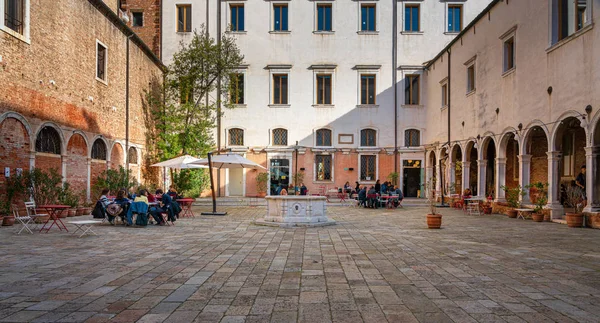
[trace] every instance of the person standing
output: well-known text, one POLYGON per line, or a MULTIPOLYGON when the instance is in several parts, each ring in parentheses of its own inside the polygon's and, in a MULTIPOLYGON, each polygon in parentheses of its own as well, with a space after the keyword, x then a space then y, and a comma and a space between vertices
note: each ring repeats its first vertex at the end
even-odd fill
POLYGON ((374 187, 375 191, 378 193, 380 192, 381 188, 380 180, 378 179, 376 182, 375 186, 374 187))
POLYGON ((583 206, 584 208, 587 204, 586 187, 586 174, 585 176, 586 170, 586 165, 582 165, 581 170, 581 171, 576 178, 576 185, 582 190, 583 202, 583 206))

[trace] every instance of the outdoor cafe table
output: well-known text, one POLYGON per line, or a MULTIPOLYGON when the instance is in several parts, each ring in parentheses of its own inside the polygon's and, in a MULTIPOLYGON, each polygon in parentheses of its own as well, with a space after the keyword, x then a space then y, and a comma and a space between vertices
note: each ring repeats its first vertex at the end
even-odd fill
POLYGON ((64 223, 60 220, 59 216, 63 211, 72 207, 65 205, 39 205, 38 208, 44 209, 48 212, 49 218, 44 224, 40 230, 41 233, 45 229, 47 234, 52 227, 55 223, 57 227, 62 231, 63 227, 68 233, 68 230, 64 223), (51 225, 47 229, 46 226, 52 219, 51 225))
MULTIPOLYGON (((480 204, 479 202, 485 202, 485 199, 481 198, 473 197, 471 198, 465 198, 464 200, 466 204, 467 202, 466 210, 469 211, 469 206, 467 205, 472 203, 470 202, 476 202, 477 204, 477 211, 478 215, 481 215, 480 204)), ((470 212, 467 214, 471 215, 470 212)))
POLYGON ((194 217, 194 216, 192 209, 191 210, 192 204, 195 200, 192 198, 185 198, 183 199, 178 199, 176 200, 181 206, 183 212, 182 217, 194 217))

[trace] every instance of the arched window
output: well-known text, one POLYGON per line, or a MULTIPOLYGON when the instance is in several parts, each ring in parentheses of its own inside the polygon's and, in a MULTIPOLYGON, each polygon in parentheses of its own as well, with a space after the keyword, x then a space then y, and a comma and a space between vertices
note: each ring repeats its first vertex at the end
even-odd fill
POLYGON ((365 129, 361 130, 361 146, 366 147, 372 147, 376 146, 376 130, 372 129, 365 129))
POLYGON ((277 128, 272 131, 272 144, 275 146, 287 146, 288 144, 288 131, 285 129, 281 128, 277 128))
POLYGON ((61 140, 60 136, 58 132, 55 128, 48 126, 44 126, 37 135, 35 148, 37 153, 38 152, 56 154, 61 154, 61 140))
POLYGON ((316 146, 332 146, 332 131, 328 129, 320 129, 316 131, 316 146))
POLYGON ((232 146, 243 146, 244 144, 244 130, 242 129, 236 128, 232 128, 231 130, 230 128, 228 132, 229 136, 229 145, 232 146))
POLYGON ((131 164, 138 164, 138 158, 137 149, 134 147, 130 147, 128 153, 128 162, 131 164))
POLYGON ((408 147, 416 147, 420 146, 420 131, 415 129, 407 129, 409 130, 405 130, 405 146, 408 147))
POLYGON ((105 142, 101 139, 96 139, 93 144, 92 148, 91 157, 92 159, 101 160, 107 160, 107 148, 105 142))

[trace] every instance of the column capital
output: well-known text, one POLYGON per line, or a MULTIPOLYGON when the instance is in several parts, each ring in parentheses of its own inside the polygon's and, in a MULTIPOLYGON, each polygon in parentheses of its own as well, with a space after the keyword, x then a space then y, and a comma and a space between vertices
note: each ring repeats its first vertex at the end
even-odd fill
POLYGON ((600 146, 593 146, 589 147, 585 147, 586 156, 596 156, 600 155, 600 146))
POLYGON ((532 157, 532 155, 518 155, 518 158, 520 162, 530 162, 532 157))
POLYGON ((500 164, 506 164, 507 159, 505 158, 496 158, 495 160, 497 165, 500 164))
POLYGON ((550 151, 546 152, 546 153, 548 157, 548 160, 554 160, 558 161, 560 159, 561 153, 560 151, 550 151))
POLYGON ((479 166, 485 166, 487 162, 487 160, 483 159, 481 160, 477 160, 478 167, 479 166))

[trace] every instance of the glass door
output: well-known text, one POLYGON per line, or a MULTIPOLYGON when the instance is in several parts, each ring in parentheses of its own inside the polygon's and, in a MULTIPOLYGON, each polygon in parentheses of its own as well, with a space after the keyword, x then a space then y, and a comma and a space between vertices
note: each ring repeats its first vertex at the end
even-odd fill
POLYGON ((270 195, 279 195, 278 193, 283 187, 287 188, 289 185, 290 179, 289 181, 290 172, 289 168, 290 162, 288 159, 270 159, 270 195))

